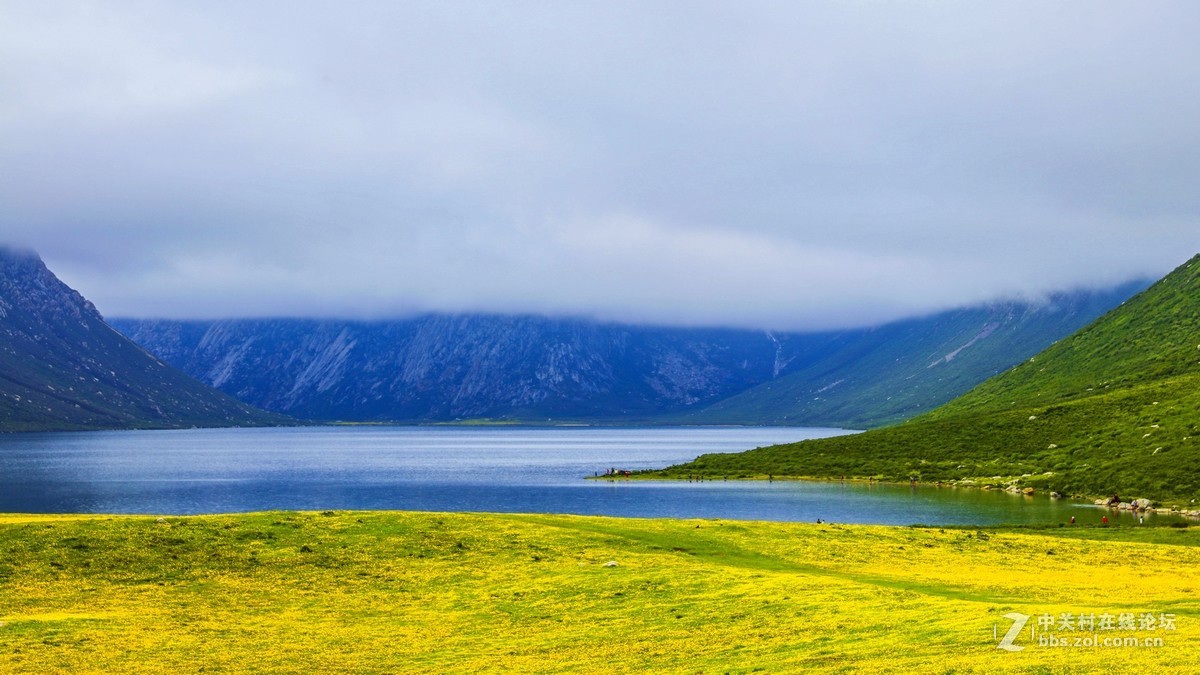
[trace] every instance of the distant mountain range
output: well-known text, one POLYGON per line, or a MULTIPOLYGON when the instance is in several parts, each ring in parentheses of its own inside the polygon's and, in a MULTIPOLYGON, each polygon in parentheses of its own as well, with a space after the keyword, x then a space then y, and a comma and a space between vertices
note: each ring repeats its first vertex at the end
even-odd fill
POLYGON ((450 421, 824 425, 865 428, 916 415, 933 408, 1082 327, 1144 286, 1132 283, 1108 291, 1061 294, 1037 303, 1009 302, 953 311, 868 329, 801 334, 745 330, 648 327, 531 316, 439 315, 379 322, 291 319, 208 321, 116 320, 110 329, 91 304, 56 278, 35 254, 0 248, 0 431, 25 430, 292 424, 296 419, 422 423, 450 421))
POLYGON ((91 303, 57 279, 34 253, 0 247, 0 431, 59 430, 124 428, 159 428, 279 424, 291 421, 279 415, 265 413, 214 390, 159 361, 107 325, 91 303))
POLYGON ((854 435, 765 448, 742 453, 702 456, 692 463, 669 469, 664 475, 705 474, 735 477, 755 475, 810 477, 854 476, 896 480, 944 481, 1097 496, 1149 497, 1190 511, 1200 497, 1200 337, 1200 256, 1196 256, 1160 281, 1084 329, 931 412, 901 424, 854 435))
POLYGON ((113 325, 156 355, 197 378, 240 399, 266 409, 312 419, 409 422, 483 418, 527 421, 612 420, 644 421, 668 411, 683 410, 732 395, 773 377, 777 363, 789 361, 802 347, 803 338, 772 339, 766 332, 637 327, 530 316, 429 316, 405 320, 378 322, 302 320, 162 321, 115 320, 113 325))
POLYGON ((1145 286, 1144 282, 1104 291, 1061 294, 1041 303, 1008 302, 948 312, 871 329, 805 334, 743 330, 646 327, 532 316, 438 315, 379 322, 293 319, 190 321, 118 319, 112 325, 164 361, 245 402, 272 411, 315 420, 422 422, 466 420, 549 422, 832 425, 851 427, 873 426, 929 410, 1079 329, 1145 286))

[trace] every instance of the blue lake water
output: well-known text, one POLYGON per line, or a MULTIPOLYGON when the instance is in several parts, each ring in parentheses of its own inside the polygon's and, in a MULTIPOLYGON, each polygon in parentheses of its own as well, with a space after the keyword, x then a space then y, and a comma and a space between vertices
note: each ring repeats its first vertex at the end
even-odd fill
POLYGON ((641 428, 375 427, 305 427, 291 428, 12 434, 0 435, 0 512, 187 514, 276 510, 375 509, 565 513, 644 517, 710 518, 898 524, 980 524, 1065 522, 1073 515, 1081 522, 1096 522, 1107 512, 1078 502, 979 490, 829 482, 749 482, 596 481, 584 479, 609 468, 630 469, 656 468, 690 460, 702 453, 727 452, 847 432, 834 429, 747 427, 641 428))

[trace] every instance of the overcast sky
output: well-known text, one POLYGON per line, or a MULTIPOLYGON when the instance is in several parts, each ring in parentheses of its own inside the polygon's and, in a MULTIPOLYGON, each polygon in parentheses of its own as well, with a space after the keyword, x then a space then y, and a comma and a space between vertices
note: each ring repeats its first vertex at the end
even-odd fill
POLYGON ((868 324, 999 297, 1111 284, 1137 276, 1161 276, 1200 250, 1200 2, 785 2, 621 1, 76 2, 0 0, 0 241, 35 248, 59 276, 93 300, 106 316, 161 317, 300 316, 385 317, 428 311, 536 312, 644 322, 808 329, 868 324))

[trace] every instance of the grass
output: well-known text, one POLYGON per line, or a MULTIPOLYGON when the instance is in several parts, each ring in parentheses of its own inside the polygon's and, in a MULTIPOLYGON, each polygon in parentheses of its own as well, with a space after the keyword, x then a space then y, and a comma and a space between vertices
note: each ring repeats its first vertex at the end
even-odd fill
POLYGON ((879 480, 906 482, 912 477, 922 482, 942 481, 1001 487, 1011 484, 1067 494, 1097 496, 1147 497, 1182 508, 1196 508, 1191 500, 1200 498, 1200 479, 1192 469, 1200 460, 1200 376, 1181 376, 1162 382, 1133 387, 1076 401, 1011 410, 929 419, 866 433, 763 448, 740 453, 703 455, 693 462, 658 471, 645 472, 644 477, 676 478, 688 475, 724 476, 740 478, 771 474, 777 477, 872 477, 879 480))
POLYGON ((648 520, 544 515, 325 512, 188 517, 0 516, 0 665, 7 672, 537 672, 803 672, 1184 671, 1200 659, 1200 531, 1190 528, 934 529, 718 521, 648 520), (1020 637, 1021 652, 997 650, 1010 611, 1033 616, 1088 613, 1175 614, 1176 630, 1124 632, 1120 636, 1163 637, 1162 648, 1054 649, 1020 637))
POLYGON ((1139 295, 1080 332, 940 408, 905 423, 860 434, 759 449, 740 454, 703 455, 695 461, 653 474, 664 477, 700 474, 709 476, 868 477, 892 481, 953 481, 967 484, 1030 487, 1077 495, 1143 497, 1180 508, 1194 509, 1200 498, 1200 477, 1194 469, 1200 461, 1200 260, 1199 255, 1139 295))

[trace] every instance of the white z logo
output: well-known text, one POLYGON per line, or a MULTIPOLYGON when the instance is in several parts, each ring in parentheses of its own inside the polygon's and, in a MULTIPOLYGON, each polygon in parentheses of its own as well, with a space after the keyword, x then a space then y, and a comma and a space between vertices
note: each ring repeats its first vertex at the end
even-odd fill
POLYGON ((1012 652, 1024 650, 1024 646, 1015 645, 1014 642, 1030 618, 1029 615, 1014 612, 1003 615, 1003 618, 1013 621, 1013 624, 998 644, 998 648, 1012 652))

